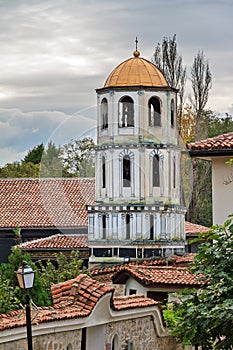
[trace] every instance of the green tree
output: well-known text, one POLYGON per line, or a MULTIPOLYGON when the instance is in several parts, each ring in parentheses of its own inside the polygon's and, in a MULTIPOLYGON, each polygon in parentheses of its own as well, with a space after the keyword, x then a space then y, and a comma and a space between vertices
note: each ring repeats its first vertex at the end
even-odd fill
POLYGON ((192 86, 193 97, 190 97, 190 100, 195 111, 196 117, 196 123, 195 140, 199 140, 206 137, 205 131, 203 127, 203 123, 205 107, 208 101, 209 96, 209 92, 212 86, 212 76, 209 65, 208 61, 205 59, 203 51, 199 51, 194 58, 193 64, 191 70, 191 78, 190 78, 192 86))
POLYGON ((54 254, 54 259, 56 262, 56 266, 49 260, 44 264, 40 261, 38 262, 39 268, 39 273, 40 279, 44 287, 48 294, 50 294, 50 289, 52 284, 60 283, 73 278, 77 277, 81 273, 86 273, 86 268, 82 266, 83 262, 79 257, 79 252, 76 250, 72 251, 70 257, 68 258, 61 252, 57 254, 54 254))
POLYGON ((18 162, 12 162, 14 163, 9 163, 4 166, 0 169, 0 178, 34 178, 39 177, 39 164, 35 164, 30 162, 22 162, 24 163, 18 162))
POLYGON ((210 111, 206 117, 205 119, 208 126, 208 137, 212 137, 217 136, 221 134, 232 132, 233 132, 233 120, 232 116, 226 113, 226 114, 222 116, 220 115, 216 115, 212 112, 210 111))
POLYGON ((56 147, 53 142, 49 142, 47 148, 46 148, 41 144, 31 149, 25 157, 21 162, 15 162, 7 164, 4 167, 0 168, 0 178, 24 178, 55 177, 59 177, 70 176, 65 170, 61 157, 60 147, 56 147))
POLYGON ((216 349, 226 350, 233 349, 233 334, 232 330, 233 312, 233 229, 232 221, 233 216, 232 214, 223 226, 215 226, 206 234, 201 234, 199 238, 206 241, 201 245, 191 269, 191 271, 204 281, 202 288, 183 292, 180 298, 180 302, 175 305, 175 316, 176 324, 173 329, 173 333, 183 344, 190 343, 195 346, 200 345, 204 349, 216 349))
POLYGON ((95 144, 93 139, 89 137, 86 137, 80 140, 72 140, 67 144, 62 147, 62 157, 64 165, 66 170, 71 176, 84 177, 94 177, 95 171, 95 144))
POLYGON ((50 141, 42 156, 40 166, 40 177, 62 177, 64 173, 64 168, 63 163, 61 157, 61 151, 60 147, 56 147, 56 145, 51 141, 50 141))
POLYGON ((41 160, 44 150, 44 146, 42 142, 40 145, 36 146, 31 150, 29 150, 28 154, 25 156, 22 162, 23 163, 29 163, 38 164, 42 161, 41 160))
POLYGON ((155 50, 152 59, 153 63, 162 71, 167 81, 170 86, 179 90, 178 93, 179 100, 178 107, 179 122, 178 127, 179 131, 181 130, 181 126, 183 110, 185 89, 186 79, 186 67, 184 67, 183 62, 182 56, 178 52, 178 48, 176 40, 176 34, 174 34, 172 38, 164 37, 162 42, 162 46, 159 42, 155 48, 155 50))
POLYGON ((56 267, 49 259, 45 264, 39 261, 37 266, 32 262, 28 253, 24 253, 19 246, 14 246, 8 258, 8 263, 2 263, 0 266, 0 313, 6 313, 19 308, 21 304, 25 304, 25 292, 19 287, 16 275, 16 272, 25 260, 32 267, 35 272, 35 276, 34 285, 30 292, 30 295, 34 303, 38 306, 47 306, 52 304, 51 289, 52 284, 63 282, 76 277, 80 272, 85 273, 86 269, 83 265, 83 261, 79 257, 78 251, 72 251, 70 257, 68 258, 62 253, 54 254, 54 259, 56 263, 56 267))
POLYGON ((1 275, 0 284, 1 282, 0 289, 5 296, 5 300, 4 305, 2 302, 2 309, 0 309, 0 312, 7 312, 12 310, 18 307, 19 303, 24 304, 25 302, 25 292, 19 287, 16 275, 16 272, 21 265, 22 267, 23 261, 27 261, 30 266, 34 269, 35 273, 35 277, 34 286, 30 293, 32 299, 37 306, 48 305, 51 303, 50 296, 44 288, 39 276, 39 274, 36 266, 31 260, 29 254, 24 254, 20 248, 17 246, 12 248, 12 251, 8 258, 8 263, 2 263, 0 266, 0 277, 1 275), (9 286, 9 289, 6 289, 5 286, 9 286))

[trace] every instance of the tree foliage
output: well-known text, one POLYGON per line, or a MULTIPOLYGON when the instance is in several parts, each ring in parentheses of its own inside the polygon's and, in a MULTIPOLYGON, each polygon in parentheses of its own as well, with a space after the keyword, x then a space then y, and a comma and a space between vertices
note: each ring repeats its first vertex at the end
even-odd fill
POLYGON ((62 157, 65 167, 66 171, 72 176, 83 177, 93 177, 95 173, 95 144, 93 139, 89 137, 86 137, 80 140, 73 140, 62 147, 62 157))
POLYGON ((175 316, 176 324, 173 330, 173 334, 183 343, 189 342, 193 345, 200 345, 204 349, 216 349, 226 350, 233 349, 233 334, 232 330, 233 314, 233 229, 232 221, 233 216, 232 214, 223 226, 215 226, 206 234, 201 234, 199 238, 206 241, 201 245, 191 269, 195 275, 202 276, 203 284, 202 288, 184 292, 180 297, 180 302, 175 307, 175 316))
MULTIPOLYGON (((186 77, 186 68, 183 64, 182 56, 178 52, 176 37, 175 33, 172 38, 170 37, 164 37, 161 45, 159 42, 155 48, 155 50, 152 59, 153 63, 162 71, 167 81, 170 86, 179 90, 178 93, 179 100, 178 109, 180 117, 180 121, 182 114, 183 110, 185 89, 186 77)), ((179 130, 180 128, 179 124, 178 126, 179 130)))
POLYGON ((86 267, 83 267, 83 261, 79 257, 79 253, 76 249, 76 251, 72 251, 69 259, 61 252, 57 254, 54 254, 54 259, 56 263, 56 267, 51 260, 47 260, 45 264, 40 261, 38 262, 40 279, 46 291, 50 294, 50 288, 52 284, 63 282, 67 280, 72 279, 76 277, 81 273, 86 273, 86 267))
POLYGON ((55 146, 54 142, 50 142, 46 148, 41 144, 35 147, 31 150, 27 154, 22 161, 10 163, 0 168, 0 178, 28 178, 51 177, 62 177, 65 172, 63 164, 60 158, 60 148, 55 146))
POLYGON ((196 114, 196 124, 195 141, 205 137, 207 135, 203 135, 203 128, 201 128, 201 124, 203 120, 204 110, 208 101, 209 96, 209 92, 212 86, 212 76, 209 65, 208 61, 205 59, 203 51, 199 51, 194 58, 193 64, 191 70, 191 78, 190 78, 192 86, 193 97, 189 98, 192 104, 196 114))
POLYGON ((12 162, 14 163, 9 163, 4 166, 0 169, 0 178, 34 178, 39 177, 39 164, 35 164, 30 162, 12 162))
POLYGON ((62 282, 69 279, 75 278, 81 272, 86 272, 86 268, 82 266, 83 261, 79 259, 78 251, 73 251, 69 259, 62 253, 56 254, 53 256, 56 263, 56 266, 49 260, 42 265, 42 262, 38 262, 38 266, 32 262, 28 253, 24 254, 18 246, 12 248, 12 252, 8 258, 8 263, 2 263, 0 266, 0 313, 6 313, 19 308, 21 304, 25 304, 25 292, 19 287, 16 275, 16 272, 25 260, 32 267, 35 272, 35 276, 34 285, 30 292, 31 299, 38 306, 47 306, 52 304, 51 292, 50 288, 52 284, 62 282))
POLYGON ((42 283, 40 279, 38 271, 35 265, 31 260, 29 254, 24 254, 19 247, 13 247, 11 253, 8 258, 8 263, 2 263, 0 266, 0 274, 1 278, 0 283, 0 290, 4 289, 5 284, 9 286, 9 289, 5 290, 5 293, 9 292, 5 298, 5 303, 0 310, 2 312, 10 311, 18 307, 19 303, 24 304, 25 302, 25 293, 18 285, 17 277, 16 276, 16 272, 21 265, 22 267, 23 261, 27 261, 30 266, 35 270, 35 277, 34 286, 30 293, 33 301, 39 306, 46 305, 50 305, 50 296, 44 288, 42 283))
POLYGON ((23 163, 29 163, 38 164, 42 161, 41 160, 44 150, 44 146, 42 142, 40 145, 36 146, 31 150, 28 151, 28 153, 24 158, 22 162, 23 163))
POLYGON ((51 178, 58 177, 62 177, 64 173, 64 166, 61 157, 61 151, 60 147, 56 147, 56 145, 51 141, 50 141, 47 146, 43 153, 40 164, 40 177, 44 178, 45 177, 51 178))

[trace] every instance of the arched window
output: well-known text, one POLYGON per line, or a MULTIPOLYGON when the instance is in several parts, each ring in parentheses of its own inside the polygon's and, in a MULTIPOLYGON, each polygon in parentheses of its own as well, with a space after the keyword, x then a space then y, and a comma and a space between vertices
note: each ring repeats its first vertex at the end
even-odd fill
POLYGON ((108 103, 106 98, 103 98, 101 102, 101 129, 107 129, 108 127, 108 103))
POLYGON ((106 239, 106 214, 103 214, 102 217, 102 233, 103 231, 102 238, 105 239, 106 239))
POLYGON ((126 215, 126 239, 129 240, 130 238, 130 215, 128 212, 126 215))
POLYGON ((176 159, 174 156, 173 161, 173 188, 176 188, 176 159))
POLYGON ((175 120, 174 119, 174 101, 172 98, 171 103, 171 127, 174 127, 175 120))
POLYGON ((130 157, 127 155, 126 154, 123 158, 123 187, 130 187, 131 183, 131 170, 130 157))
POLYGON ((149 118, 149 126, 153 127, 157 126, 161 126, 161 112, 160 101, 159 99, 155 97, 151 97, 148 102, 149 118))
POLYGON ((158 187, 160 186, 160 182, 159 165, 159 157, 156 153, 153 157, 153 187, 158 187))
POLYGON ((150 240, 154 240, 154 215, 150 215, 150 240))
POLYGON ((119 336, 115 335, 112 340, 112 343, 111 350, 119 350, 119 344, 118 337, 119 336))
POLYGON ((134 105, 132 97, 126 96, 122 98, 119 103, 119 127, 134 127, 134 105))
POLYGON ((73 350, 72 344, 69 343, 67 347, 67 350, 73 350))
POLYGON ((106 169, 105 158, 106 157, 102 156, 102 188, 105 188, 106 186, 106 169))

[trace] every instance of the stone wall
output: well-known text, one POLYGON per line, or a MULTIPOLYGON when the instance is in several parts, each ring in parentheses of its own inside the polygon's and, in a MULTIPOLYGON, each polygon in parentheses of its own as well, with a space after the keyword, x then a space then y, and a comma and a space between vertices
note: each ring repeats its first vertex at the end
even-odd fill
MULTIPOLYGON (((33 337, 33 349, 36 350, 81 350, 81 330, 76 330, 74 331, 70 331, 59 333, 47 334, 41 336, 33 337)), ((27 343, 27 339, 23 339, 11 342, 0 344, 0 350, 28 350, 27 343)))
POLYGON ((134 350, 174 350, 178 349, 174 338, 170 336, 164 337, 158 337, 155 330, 153 319, 149 316, 145 317, 126 321, 109 323, 106 327, 106 349, 111 349, 110 345, 115 335, 120 350, 125 350, 130 349, 128 345, 131 341, 131 348, 134 350))
MULTIPOLYGON (((174 338, 170 336, 162 337, 157 336, 154 326, 154 322, 151 316, 148 316, 135 319, 112 322, 105 325, 105 348, 101 350, 106 350, 112 350, 112 341, 115 336, 115 349, 120 350, 180 350, 184 347, 179 347, 176 343, 174 338)), ((33 350, 81 350, 81 343, 82 331, 79 329, 76 330, 42 335, 33 337, 33 350)), ((27 343, 26 339, 23 339, 0 344, 0 350, 27 350, 27 343)), ((98 347, 98 349, 85 349, 88 350, 100 350, 98 347)))

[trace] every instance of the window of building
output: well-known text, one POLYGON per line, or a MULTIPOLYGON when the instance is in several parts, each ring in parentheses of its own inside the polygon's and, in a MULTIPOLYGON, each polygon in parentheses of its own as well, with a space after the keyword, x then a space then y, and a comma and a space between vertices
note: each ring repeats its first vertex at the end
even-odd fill
POLYGON ((160 181, 159 164, 159 157, 156 153, 153 157, 153 187, 159 187, 160 185, 160 181))
POLYGON ((123 158, 123 187, 130 187, 131 183, 131 170, 130 157, 127 155, 126 154, 123 158))
POLYGON ((161 126, 161 112, 160 101, 159 99, 155 97, 151 97, 149 100, 148 104, 149 116, 149 126, 153 127, 157 126, 161 126))
POLYGON ((174 119, 174 101, 172 98, 171 103, 171 127, 174 127, 175 120, 174 119))
POLYGON ((126 239, 128 239, 129 241, 130 237, 130 215, 128 212, 126 215, 126 239))
POLYGON ((133 100, 131 97, 127 96, 123 98, 122 98, 119 103, 119 127, 134 127, 134 105, 133 100))
POLYGON ((137 290, 135 289, 129 289, 129 295, 132 295, 137 294, 137 290))
POLYGON ((106 157, 102 156, 102 188, 105 188, 106 186, 106 169, 105 158, 106 157))
POLYGON ((108 127, 108 103, 106 98, 103 98, 101 102, 101 129, 107 129, 108 127))
POLYGON ((150 240, 154 240, 154 216, 152 215, 150 215, 150 240))
POLYGON ((117 334, 113 337, 112 342, 111 350, 118 350, 119 349, 119 345, 118 336, 117 334))
POLYGON ((102 217, 102 238, 105 239, 106 239, 106 214, 103 214, 102 217))
POLYGON ((67 347, 67 350, 73 350, 73 348, 71 344, 69 343, 67 347))
POLYGON ((174 156, 173 161, 173 188, 176 188, 176 159, 174 156))

